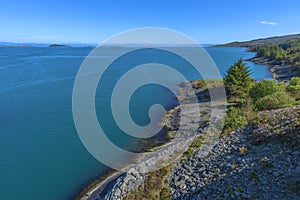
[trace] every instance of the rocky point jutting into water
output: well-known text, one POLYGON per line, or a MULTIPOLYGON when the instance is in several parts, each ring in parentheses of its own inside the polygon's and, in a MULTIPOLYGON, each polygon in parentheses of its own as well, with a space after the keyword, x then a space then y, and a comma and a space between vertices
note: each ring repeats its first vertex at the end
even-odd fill
MULTIPOLYGON (((154 172, 150 172, 145 174, 139 173, 136 169, 132 169, 125 173, 116 174, 109 180, 104 181, 87 194, 81 199, 162 199, 166 198, 175 199, 213 199, 217 198, 226 199, 299 199, 300 179, 300 153, 299 132, 300 128, 299 124, 300 106, 269 111, 263 111, 258 113, 261 121, 255 125, 249 125, 239 130, 234 131, 226 136, 212 141, 212 148, 207 155, 203 154, 203 140, 199 139, 206 133, 209 122, 209 105, 205 102, 198 102, 201 108, 200 121, 197 133, 196 142, 183 154, 179 160, 169 166, 154 172)), ((172 138, 180 137, 181 133, 178 133, 178 123, 180 119, 180 107, 176 107, 167 114, 164 124, 170 129, 170 134, 172 138)), ((189 98, 190 94, 184 84, 180 84, 180 97, 184 98, 184 106, 188 106, 191 110, 190 117, 196 117, 200 115, 193 112, 193 105, 189 105, 189 98)), ((203 100, 208 100, 208 95, 207 91, 198 89, 198 96, 203 100)))
MULTIPOLYGON (((278 82, 267 80, 258 83, 249 77, 250 72, 241 59, 232 66, 234 75, 223 79, 228 93, 228 85, 231 92, 227 98, 231 103, 226 105, 230 114, 225 120, 231 128, 221 134, 212 134, 218 131, 210 126, 211 122, 222 121, 221 104, 210 105, 210 92, 202 81, 191 81, 193 89, 185 83, 180 83, 178 91, 181 104, 168 112, 163 123, 169 131, 170 142, 152 150, 152 156, 142 156, 141 161, 142 166, 131 168, 126 172, 122 173, 118 172, 93 187, 82 199, 300 199, 300 109, 298 96, 300 79, 292 79, 299 67, 286 65, 285 60, 280 61, 258 56, 248 60, 260 64, 269 65, 273 76, 278 82), (160 150, 166 148, 169 155, 175 155, 177 149, 181 145, 172 145, 184 140, 192 141, 176 161, 155 171, 143 173, 143 168, 154 166, 167 157, 160 150), (235 73, 240 70, 246 73, 245 79, 235 79, 242 74, 235 73), (211 111, 217 107, 219 108, 218 114, 213 116, 211 111), (198 98, 197 102, 191 101, 195 92, 198 98), (229 81, 242 83, 232 86, 229 81), (184 109, 185 115, 181 114, 184 109), (248 81, 247 86, 243 84, 248 81)), ((216 82, 208 89, 213 90, 220 87, 220 80, 215 80, 216 82)))

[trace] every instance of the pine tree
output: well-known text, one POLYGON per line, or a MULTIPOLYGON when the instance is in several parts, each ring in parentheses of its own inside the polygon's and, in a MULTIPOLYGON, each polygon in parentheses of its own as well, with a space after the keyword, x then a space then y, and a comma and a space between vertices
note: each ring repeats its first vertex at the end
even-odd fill
POLYGON ((226 87, 226 92, 230 100, 233 100, 239 102, 244 101, 248 93, 251 83, 254 79, 250 78, 251 71, 248 66, 244 63, 242 59, 239 59, 236 63, 227 70, 227 74, 224 79, 225 89, 226 87))

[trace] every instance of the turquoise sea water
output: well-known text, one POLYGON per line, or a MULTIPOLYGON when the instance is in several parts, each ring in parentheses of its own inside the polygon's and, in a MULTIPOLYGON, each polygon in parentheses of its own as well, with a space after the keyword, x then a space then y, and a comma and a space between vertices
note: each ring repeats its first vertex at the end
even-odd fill
MULTIPOLYGON (((72 115, 72 91, 74 79, 81 63, 92 49, 88 48, 0 48, 0 199, 71 199, 83 189, 88 183, 109 169, 92 157, 83 146, 76 132, 72 115)), ((254 56, 252 52, 247 52, 242 48, 206 48, 208 52, 216 63, 221 73, 224 74, 227 68, 235 61, 240 58, 249 58, 254 56)), ((137 93, 136 102, 144 102, 132 114, 139 124, 147 123, 148 117, 144 114, 147 110, 147 106, 157 102, 153 100, 152 95, 141 95, 137 93)), ((175 104, 173 95, 163 88, 150 88, 151 90, 156 89, 157 101, 169 107, 175 104)), ((267 66, 264 66, 248 63, 253 72, 252 77, 258 79, 271 77, 267 66)), ((109 89, 109 79, 113 80, 114 73, 119 73, 117 68, 110 72, 106 83, 109 89)), ((99 99, 106 95, 106 89, 98 88, 99 99)), ((187 71, 187 76, 191 79, 199 78, 191 71, 187 71)), ((112 136, 112 140, 116 142, 123 140, 123 136, 117 137, 112 136)), ((96 105, 97 109, 104 105, 96 105)), ((174 64, 175 68, 181 66, 174 64)), ((131 59, 125 62, 132 62, 131 59)))

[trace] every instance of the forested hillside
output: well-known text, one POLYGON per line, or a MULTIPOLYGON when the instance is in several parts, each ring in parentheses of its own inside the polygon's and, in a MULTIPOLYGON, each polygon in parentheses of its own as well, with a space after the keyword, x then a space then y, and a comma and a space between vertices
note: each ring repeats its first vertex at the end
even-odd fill
POLYGON ((300 34, 292 34, 294 35, 290 35, 278 36, 265 38, 257 39, 249 41, 239 42, 235 42, 228 43, 226 44, 218 45, 216 46, 227 47, 251 47, 256 45, 269 44, 281 42, 284 42, 290 40, 296 39, 300 39, 300 34))
POLYGON ((296 71, 295 70, 295 75, 299 75, 300 69, 300 39, 295 39, 291 40, 269 44, 257 45, 252 47, 248 50, 257 52, 256 57, 263 57, 269 60, 270 61, 276 61, 278 65, 279 64, 283 64, 291 66, 289 67, 294 67, 296 71))

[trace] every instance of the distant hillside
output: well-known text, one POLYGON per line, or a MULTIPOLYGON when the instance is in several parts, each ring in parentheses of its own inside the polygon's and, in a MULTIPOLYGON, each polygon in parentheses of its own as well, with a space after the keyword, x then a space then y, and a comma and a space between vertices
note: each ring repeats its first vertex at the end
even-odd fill
POLYGON ((5 42, 0 42, 0 47, 48 47, 49 45, 49 44, 33 43, 21 43, 5 42))
POLYGON ((93 44, 77 43, 70 43, 56 44, 38 43, 22 43, 4 42, 0 42, 0 48, 15 47, 15 48, 20 47, 49 47, 49 46, 53 47, 57 46, 56 47, 60 45, 64 46, 75 47, 93 47, 97 46, 97 44, 93 44))
POLYGON ((266 38, 257 39, 249 41, 241 42, 232 42, 227 44, 217 45, 215 46, 220 47, 251 47, 256 45, 267 44, 273 43, 282 42, 293 39, 300 39, 300 34, 294 34, 292 35, 278 36, 266 38))

